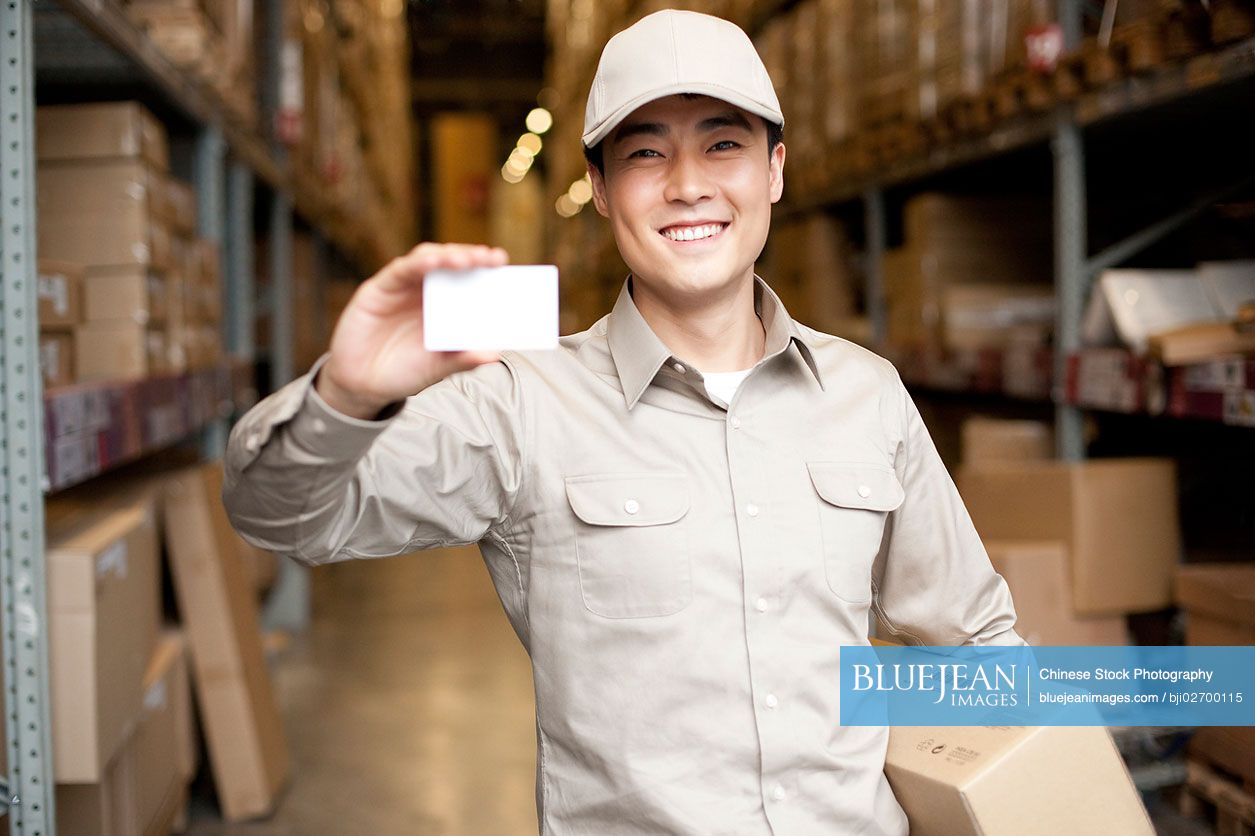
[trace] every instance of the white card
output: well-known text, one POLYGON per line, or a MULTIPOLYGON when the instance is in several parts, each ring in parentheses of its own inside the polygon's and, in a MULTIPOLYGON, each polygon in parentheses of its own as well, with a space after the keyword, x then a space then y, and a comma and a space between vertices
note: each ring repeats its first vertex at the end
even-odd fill
POLYGON ((432 351, 484 350, 528 350, 557 348, 559 334, 558 269, 552 265, 519 265, 455 271, 435 270, 425 275, 423 283, 423 322, 425 347, 432 351))

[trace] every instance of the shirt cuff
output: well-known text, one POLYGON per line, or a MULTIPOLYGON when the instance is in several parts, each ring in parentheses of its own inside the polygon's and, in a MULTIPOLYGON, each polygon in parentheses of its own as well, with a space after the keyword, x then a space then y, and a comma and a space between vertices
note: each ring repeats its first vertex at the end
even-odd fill
POLYGON ((318 374, 328 358, 324 355, 310 371, 304 398, 287 428, 289 435, 296 444, 321 459, 338 462, 356 461, 366 452, 377 437, 389 426, 404 406, 404 400, 387 406, 376 420, 364 420, 343 414, 326 403, 316 390, 315 384, 318 374))

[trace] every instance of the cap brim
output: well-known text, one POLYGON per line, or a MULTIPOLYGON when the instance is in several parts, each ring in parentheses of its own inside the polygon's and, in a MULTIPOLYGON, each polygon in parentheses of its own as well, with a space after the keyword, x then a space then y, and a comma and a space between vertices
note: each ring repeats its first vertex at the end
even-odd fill
POLYGON ((783 114, 732 89, 713 83, 678 83, 657 88, 633 98, 612 112, 591 130, 582 136, 583 145, 590 148, 603 140, 617 125, 638 108, 652 101, 672 95, 687 93, 706 95, 727 102, 782 126, 784 122, 783 114))

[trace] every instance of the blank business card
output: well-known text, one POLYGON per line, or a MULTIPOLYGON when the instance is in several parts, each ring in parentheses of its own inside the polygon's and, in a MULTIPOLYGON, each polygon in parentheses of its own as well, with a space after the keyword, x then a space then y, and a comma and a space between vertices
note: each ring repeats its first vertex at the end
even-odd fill
POLYGON ((518 265, 457 271, 437 270, 426 274, 423 283, 423 322, 425 347, 430 351, 554 349, 559 345, 558 269, 553 265, 518 265))

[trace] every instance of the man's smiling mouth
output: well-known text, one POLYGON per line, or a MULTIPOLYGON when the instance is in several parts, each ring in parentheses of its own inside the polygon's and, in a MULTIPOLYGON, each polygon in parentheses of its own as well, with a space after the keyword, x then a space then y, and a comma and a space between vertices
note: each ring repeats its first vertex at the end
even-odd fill
POLYGON ((674 225, 659 230, 660 234, 672 241, 681 242, 700 240, 716 237, 727 227, 728 223, 716 222, 693 225, 674 225))

